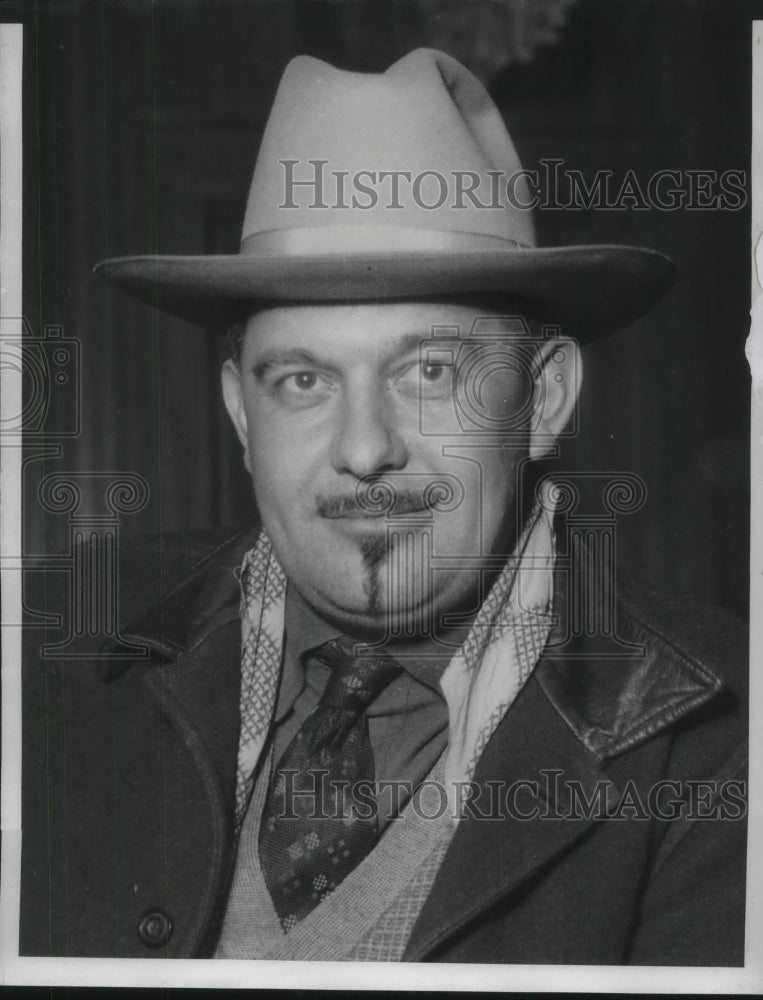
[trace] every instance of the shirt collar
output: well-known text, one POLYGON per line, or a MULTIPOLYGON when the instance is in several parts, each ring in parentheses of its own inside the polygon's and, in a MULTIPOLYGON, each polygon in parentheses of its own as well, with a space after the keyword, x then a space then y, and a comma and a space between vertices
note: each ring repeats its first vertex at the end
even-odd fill
POLYGON ((279 722, 287 713, 305 686, 304 654, 333 639, 338 639, 341 633, 312 609, 293 586, 287 585, 284 619, 285 630, 283 664, 275 708, 275 721, 279 722))
MULTIPOLYGON (((285 632, 283 666, 275 708, 275 722, 281 722, 303 690, 305 685, 304 658, 306 654, 332 640, 343 640, 343 633, 319 615, 304 599, 294 586, 287 586, 285 609, 285 632)), ((446 647, 429 638, 387 646, 387 652, 399 659, 400 664, 410 676, 438 693, 444 698, 440 686, 440 680, 458 646, 461 635, 454 637, 454 646, 446 647)), ((464 635, 469 631, 467 626, 463 630, 464 635)))

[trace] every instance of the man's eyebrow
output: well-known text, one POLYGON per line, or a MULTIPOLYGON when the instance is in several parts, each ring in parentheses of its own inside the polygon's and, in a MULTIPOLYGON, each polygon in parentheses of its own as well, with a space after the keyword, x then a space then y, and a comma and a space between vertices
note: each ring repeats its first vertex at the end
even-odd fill
POLYGON ((415 332, 411 332, 402 336, 394 341, 390 353, 403 354, 408 352, 425 343, 429 344, 437 342, 432 336, 431 329, 425 331, 415 332))
POLYGON ((282 365, 304 364, 314 367, 320 367, 324 364, 311 351, 301 348, 291 348, 287 349, 276 349, 269 351, 256 361, 252 368, 252 372, 257 378, 261 378, 271 368, 282 365))
MULTIPOLYGON (((291 348, 275 348, 268 350, 252 364, 252 372, 258 377, 264 375, 270 368, 282 365, 304 364, 314 367, 327 367, 327 361, 318 357, 315 353, 304 347, 295 347, 291 348)), ((431 332, 412 332, 396 339, 390 346, 389 351, 384 353, 399 354, 415 349, 419 344, 432 341, 431 332)))
POLYGON ((433 337, 431 327, 417 331, 411 331, 392 340, 383 352, 383 359, 385 363, 393 362, 397 359, 414 351, 420 350, 425 346, 437 346, 439 342, 438 338, 433 337))
MULTIPOLYGON (((324 368, 330 366, 325 359, 321 359, 309 349, 301 347, 275 349, 266 351, 252 366, 252 371, 256 378, 262 378, 271 368, 284 365, 303 364, 313 367, 324 368)), ((408 353, 424 344, 437 346, 438 338, 432 336, 431 327, 418 331, 411 331, 395 339, 384 352, 389 357, 393 357, 408 353)))

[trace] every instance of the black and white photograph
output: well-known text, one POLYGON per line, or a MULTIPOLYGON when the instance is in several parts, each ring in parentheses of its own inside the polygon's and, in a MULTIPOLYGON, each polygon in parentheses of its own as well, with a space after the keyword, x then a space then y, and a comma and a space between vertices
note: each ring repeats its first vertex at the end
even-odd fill
POLYGON ((2 878, 0 888, 0 983, 52 985, 618 990, 763 991, 760 682, 763 550, 758 526, 763 478, 763 250, 763 59, 763 2, 740 0, 10 0, 0 13, 0 371, 2 375, 2 878))

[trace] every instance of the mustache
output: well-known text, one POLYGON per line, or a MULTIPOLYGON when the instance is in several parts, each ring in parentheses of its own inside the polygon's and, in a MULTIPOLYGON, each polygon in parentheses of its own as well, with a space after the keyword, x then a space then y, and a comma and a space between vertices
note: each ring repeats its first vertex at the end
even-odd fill
POLYGON ((464 492, 455 489, 450 476, 441 476, 430 480, 420 488, 397 485, 391 479, 377 479, 371 482, 361 481, 352 493, 343 493, 319 495, 316 499, 316 510, 321 517, 332 519, 351 517, 371 517, 392 516, 425 511, 430 512, 452 510, 460 504, 464 492))

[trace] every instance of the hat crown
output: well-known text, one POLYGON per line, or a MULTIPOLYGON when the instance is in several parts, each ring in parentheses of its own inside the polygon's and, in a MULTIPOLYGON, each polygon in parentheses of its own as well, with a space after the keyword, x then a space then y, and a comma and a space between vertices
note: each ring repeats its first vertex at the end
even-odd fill
POLYGON ((443 237, 457 239, 461 233, 494 246, 496 240, 527 247, 536 245, 530 211, 520 206, 529 204, 530 194, 522 166, 498 110, 482 84, 456 60, 436 50, 417 49, 380 74, 347 72, 313 57, 299 56, 291 61, 284 72, 262 140, 247 205, 242 234, 242 252, 261 252, 270 243, 278 251, 357 252, 384 249, 436 249, 443 237))
POLYGON ((499 293, 507 298, 542 301, 551 316, 574 319, 589 338, 626 324, 650 309, 672 283, 675 268, 666 256, 646 248, 590 245, 536 248, 527 179, 501 116, 483 86, 458 62, 440 52, 420 48, 380 74, 346 73, 310 56, 293 59, 283 75, 263 137, 247 205, 239 254, 124 257, 101 262, 96 269, 103 277, 158 308, 211 327, 223 327, 243 301, 343 302, 499 293))

